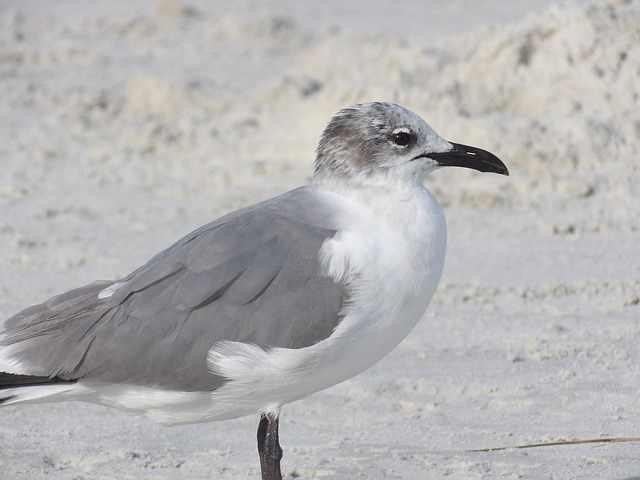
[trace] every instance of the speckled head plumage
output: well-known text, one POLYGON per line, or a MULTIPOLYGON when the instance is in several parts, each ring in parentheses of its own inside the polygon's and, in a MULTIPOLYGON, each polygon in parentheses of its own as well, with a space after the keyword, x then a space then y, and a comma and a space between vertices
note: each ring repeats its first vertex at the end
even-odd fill
POLYGON ((394 179, 410 178, 420 180, 431 171, 442 166, 462 166, 484 171, 492 171, 498 173, 508 173, 504 164, 493 155, 483 150, 451 143, 439 136, 423 119, 413 112, 401 106, 392 103, 374 102, 354 105, 341 110, 333 116, 322 134, 316 153, 314 179, 319 180, 330 178, 364 179, 393 172, 394 179))

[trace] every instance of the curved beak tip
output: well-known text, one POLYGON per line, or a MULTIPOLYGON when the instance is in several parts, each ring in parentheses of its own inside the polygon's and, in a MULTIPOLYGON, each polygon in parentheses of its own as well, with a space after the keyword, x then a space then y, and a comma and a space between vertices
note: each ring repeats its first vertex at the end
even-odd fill
POLYGON ((495 155, 485 150, 469 146, 450 142, 452 146, 451 150, 445 152, 430 154, 430 158, 434 159, 442 166, 455 166, 469 168, 483 172, 495 173, 507 176, 509 176, 509 171, 505 164, 495 155))

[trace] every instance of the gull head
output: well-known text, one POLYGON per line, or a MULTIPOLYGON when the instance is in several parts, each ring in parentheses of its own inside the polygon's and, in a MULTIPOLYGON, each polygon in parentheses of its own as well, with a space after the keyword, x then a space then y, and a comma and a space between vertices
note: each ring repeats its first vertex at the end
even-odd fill
POLYGON ((314 176, 315 181, 344 179, 350 182, 375 183, 381 182, 421 182, 425 176, 435 169, 447 166, 460 166, 482 171, 508 175, 507 167, 494 154, 478 148, 448 142, 437 134, 420 116, 401 106, 390 103, 375 102, 355 105, 341 110, 331 118, 320 139, 316 154, 314 176))

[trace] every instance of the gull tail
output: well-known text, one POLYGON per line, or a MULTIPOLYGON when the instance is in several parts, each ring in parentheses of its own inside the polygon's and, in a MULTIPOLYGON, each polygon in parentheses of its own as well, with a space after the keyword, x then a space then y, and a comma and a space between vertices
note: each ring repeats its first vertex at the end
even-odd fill
POLYGON ((77 381, 74 372, 82 362, 93 339, 88 333, 100 319, 113 310, 103 308, 105 301, 100 299, 100 292, 114 283, 102 281, 90 284, 54 297, 40 304, 29 307, 0 323, 0 406, 22 403, 43 403, 74 399, 81 390, 86 393, 77 381))
POLYGON ((0 372, 0 406, 22 403, 34 403, 53 402, 69 398, 67 394, 73 391, 76 383, 76 380, 66 380, 55 377, 53 378, 38 376, 13 374, 11 373, 0 372))

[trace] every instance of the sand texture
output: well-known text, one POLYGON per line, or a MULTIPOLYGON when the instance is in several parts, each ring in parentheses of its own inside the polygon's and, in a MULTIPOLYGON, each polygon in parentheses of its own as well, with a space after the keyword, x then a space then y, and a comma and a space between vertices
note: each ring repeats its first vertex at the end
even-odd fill
MULTIPOLYGON (((285 478, 362 479, 640 479, 640 443, 604 443, 480 452, 476 449, 568 440, 640 436, 640 0, 579 2, 567 7, 532 1, 444 2, 289 2, 123 1, 0 1, 0 318, 91 280, 119 278, 186 233, 224 213, 307 182, 317 139, 331 113, 352 103, 377 100, 397 102, 419 113, 444 138, 494 151, 510 167, 510 178, 456 169, 435 172, 425 183, 444 206, 450 228, 445 273, 432 305, 414 332, 387 358, 361 376, 282 409, 281 434, 285 478)), ((255 437, 258 418, 169 428, 117 411, 87 404, 63 403, 0 409, 0 480, 212 479, 259 478, 255 437)))

